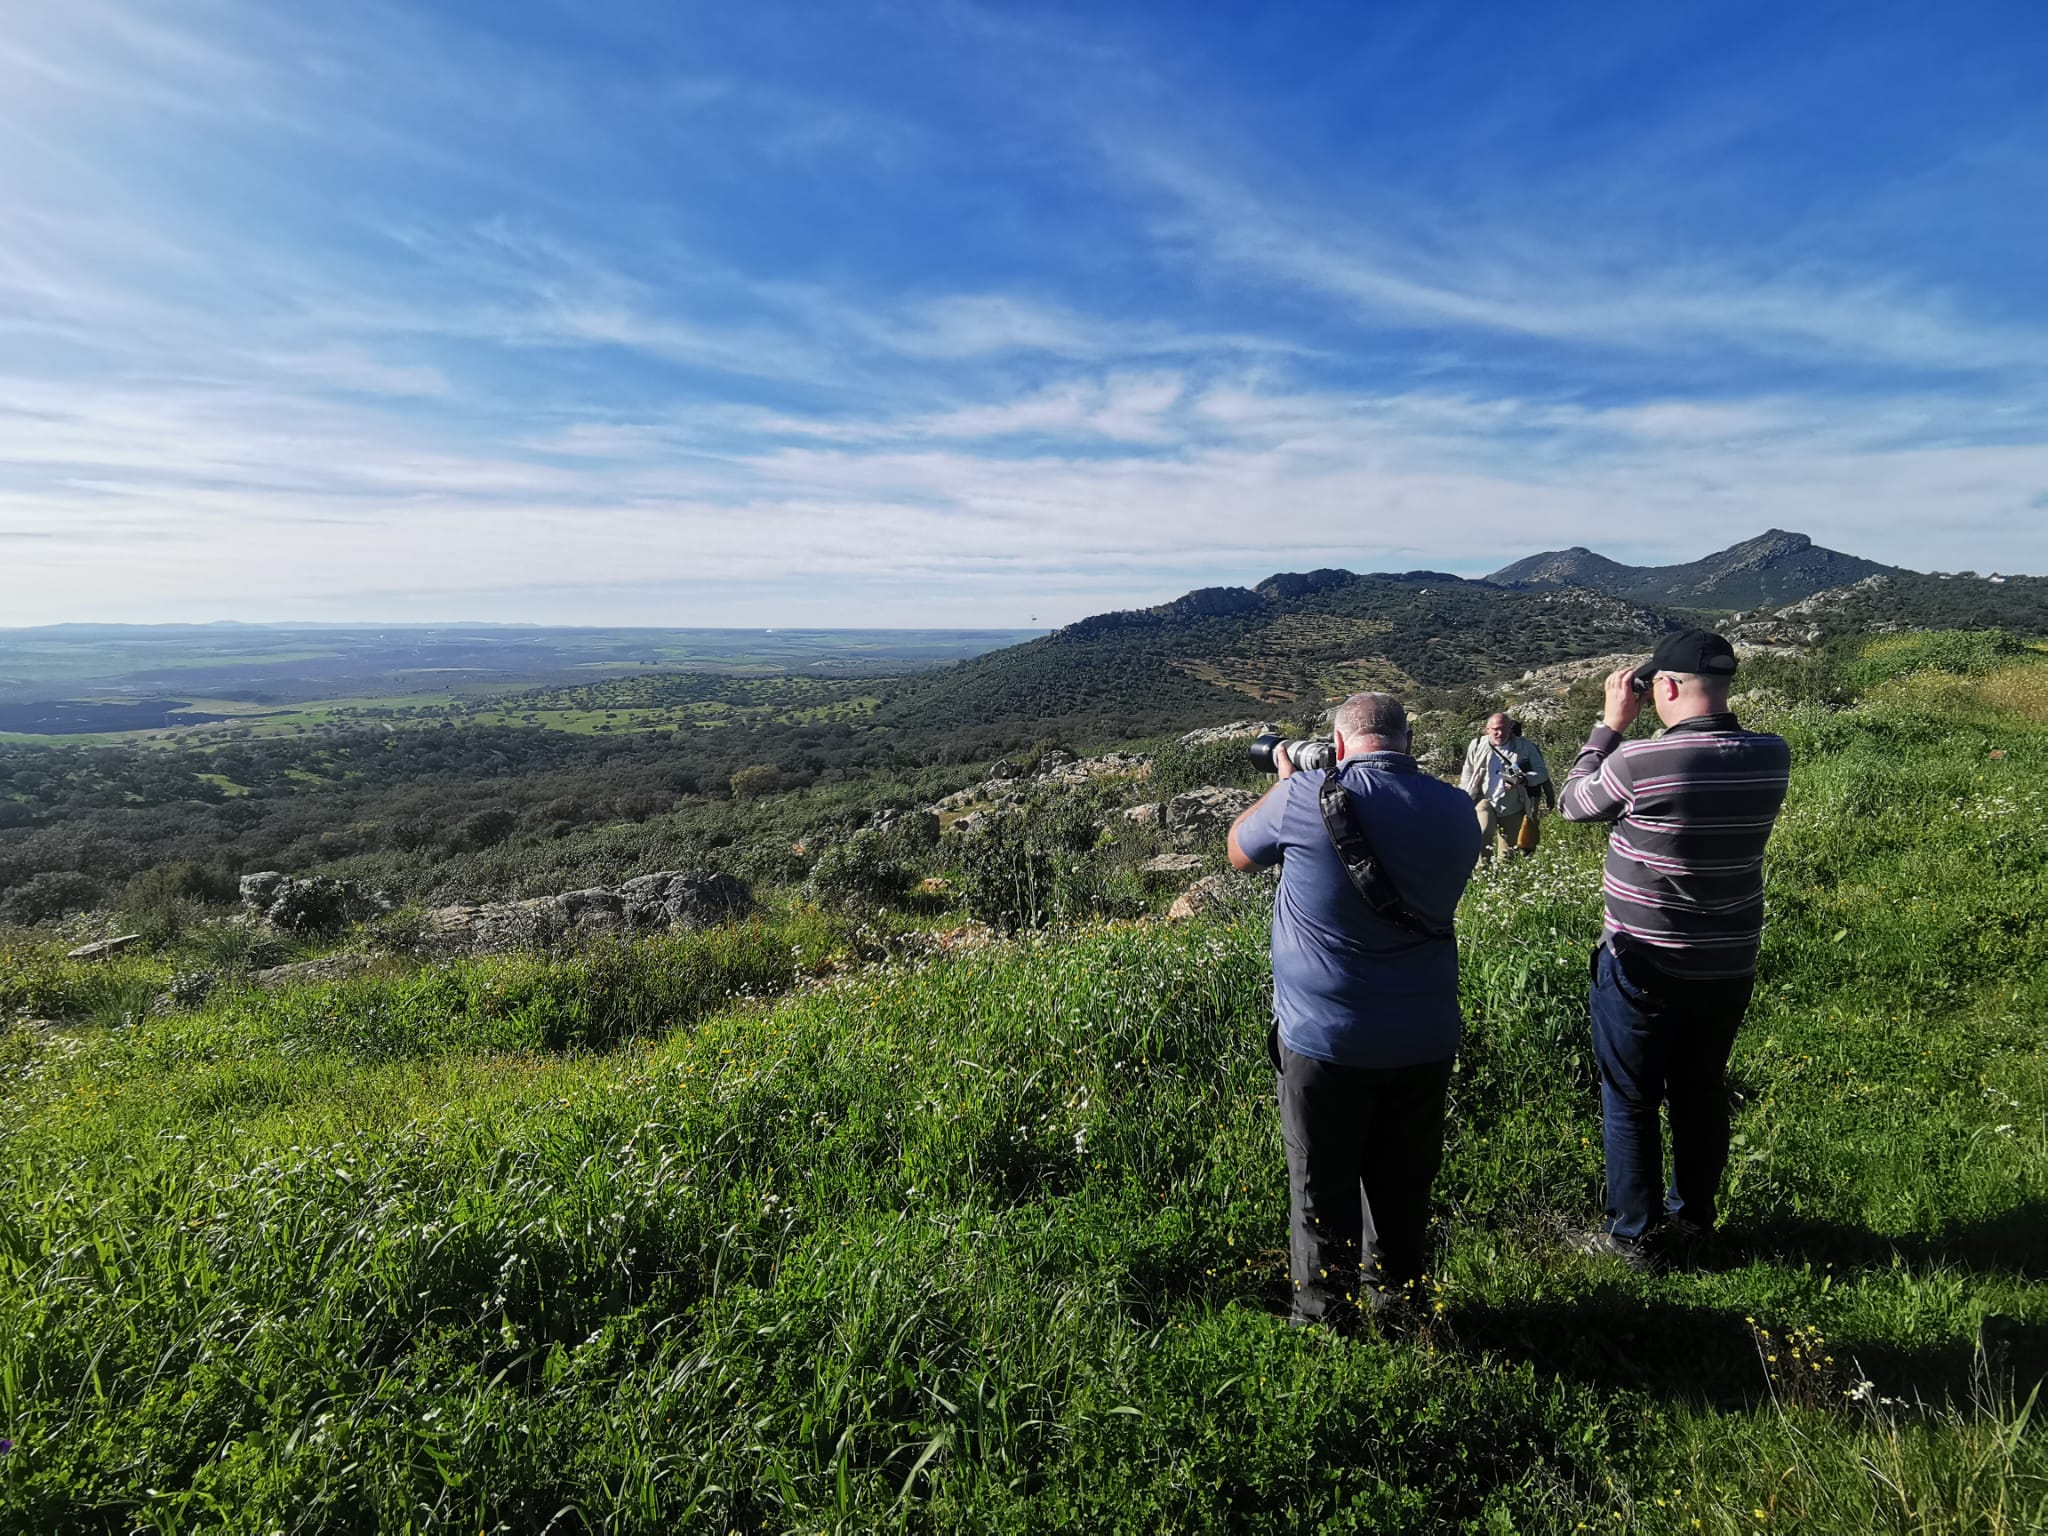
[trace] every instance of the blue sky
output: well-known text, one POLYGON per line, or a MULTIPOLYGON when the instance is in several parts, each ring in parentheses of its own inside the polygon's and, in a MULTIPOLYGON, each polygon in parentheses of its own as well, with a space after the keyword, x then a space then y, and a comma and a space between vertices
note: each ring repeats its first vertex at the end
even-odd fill
POLYGON ((669 624, 1044 625, 1289 568, 1488 570, 1533 550, 1583 543, 1626 561, 1681 561, 1775 525, 1917 569, 2048 572, 2048 20, 2040 5, 1162 5, 417 3, 282 7, 248 0, 73 0, 17 10, 0 40, 0 620, 477 619, 669 624))

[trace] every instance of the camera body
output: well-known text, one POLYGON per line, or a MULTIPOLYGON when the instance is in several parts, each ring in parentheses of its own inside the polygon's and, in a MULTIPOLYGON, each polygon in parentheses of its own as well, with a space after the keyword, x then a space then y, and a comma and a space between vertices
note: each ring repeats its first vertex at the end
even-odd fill
POLYGON ((1336 766, 1337 759, 1335 742, 1324 739, 1287 739, 1275 732, 1258 736, 1247 748, 1248 755, 1256 767, 1267 773, 1276 773, 1275 747, 1284 747, 1289 760, 1296 769, 1327 769, 1336 766))

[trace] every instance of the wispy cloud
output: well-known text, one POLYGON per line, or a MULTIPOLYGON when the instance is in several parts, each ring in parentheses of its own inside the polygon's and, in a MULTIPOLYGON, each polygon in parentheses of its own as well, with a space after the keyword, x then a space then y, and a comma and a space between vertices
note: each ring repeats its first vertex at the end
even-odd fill
POLYGON ((2048 331, 1971 321, 1943 294, 1870 272, 1823 270, 1818 263, 1744 275, 1724 262, 1624 260, 1608 240, 1557 249, 1482 220, 1434 239, 1427 255, 1324 208, 1285 204, 1167 152, 1117 148, 1115 158, 1175 205, 1163 231, 1197 255, 1252 277, 1291 284, 1343 302, 1355 317, 1381 325, 1462 328, 1634 351, 1707 347, 1967 371, 2016 366, 2037 369, 2048 352, 2048 331), (1444 247, 1485 255, 1445 257, 1444 247))

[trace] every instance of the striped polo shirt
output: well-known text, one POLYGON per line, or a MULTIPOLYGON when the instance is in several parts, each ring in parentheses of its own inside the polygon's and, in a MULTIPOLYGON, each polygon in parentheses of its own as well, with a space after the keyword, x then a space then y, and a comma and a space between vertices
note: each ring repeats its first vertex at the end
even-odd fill
POLYGON ((1646 958, 1672 977, 1697 979, 1753 975, 1763 927, 1763 853, 1789 785, 1790 749, 1783 737, 1741 730, 1732 714, 1716 712, 1679 723, 1651 740, 1625 740, 1604 724, 1597 725, 1575 762, 1559 798, 1559 812, 1569 821, 1614 823, 1604 870, 1605 940, 1641 946, 1646 958))

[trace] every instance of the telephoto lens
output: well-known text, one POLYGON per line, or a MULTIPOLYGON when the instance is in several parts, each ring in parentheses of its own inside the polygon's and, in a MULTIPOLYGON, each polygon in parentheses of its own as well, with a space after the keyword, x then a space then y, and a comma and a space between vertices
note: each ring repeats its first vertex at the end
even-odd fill
POLYGON ((1328 769, 1336 764, 1335 742, 1318 739, 1287 739, 1276 733, 1268 733, 1258 737, 1248 745, 1247 752, 1253 764, 1263 772, 1276 773, 1275 747, 1284 746, 1289 760, 1296 769, 1328 769))

